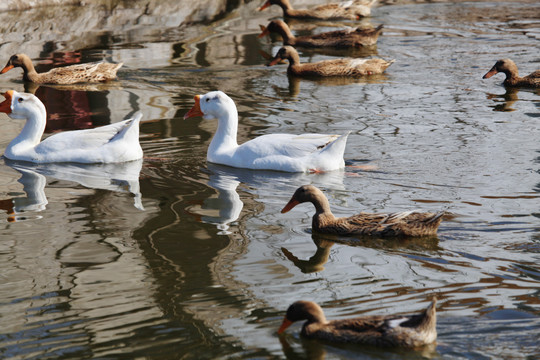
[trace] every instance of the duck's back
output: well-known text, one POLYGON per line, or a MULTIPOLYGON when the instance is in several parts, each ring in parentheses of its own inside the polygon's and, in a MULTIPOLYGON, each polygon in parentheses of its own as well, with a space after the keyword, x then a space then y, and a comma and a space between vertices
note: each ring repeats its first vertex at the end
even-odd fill
POLYGON ((65 85, 79 83, 93 83, 109 81, 115 79, 117 71, 123 64, 121 63, 117 64, 101 62, 96 62, 92 63, 78 64, 64 67, 54 68, 47 72, 39 74, 38 81, 40 83, 65 85))

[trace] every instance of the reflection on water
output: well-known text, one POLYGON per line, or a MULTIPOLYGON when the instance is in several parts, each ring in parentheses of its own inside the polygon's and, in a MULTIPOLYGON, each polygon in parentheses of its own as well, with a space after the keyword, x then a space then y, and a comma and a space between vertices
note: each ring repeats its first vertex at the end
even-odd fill
MULTIPOLYGON (((496 59, 512 55, 522 65, 537 62, 537 1, 522 0, 513 2, 381 2, 369 23, 386 25, 376 49, 377 56, 397 60, 382 77, 339 81, 294 80, 286 76, 285 66, 267 68, 258 51, 276 52, 280 45, 257 39, 260 25, 281 14, 280 8, 257 13, 258 2, 217 2, 214 9, 205 2, 151 2, 139 8, 137 2, 50 7, 1 14, 2 54, 27 53, 42 70, 67 60, 124 62, 117 82, 93 88, 40 87, 34 90, 50 110, 50 131, 97 126, 122 120, 126 114, 142 110, 141 141, 146 157, 136 171, 99 169, 87 172, 77 167, 20 166, 0 164, 0 264, 1 357, 6 358, 322 358, 331 359, 504 358, 537 356, 540 289, 538 191, 538 92, 531 90, 508 91, 496 81, 487 83, 480 78, 496 59), (377 166, 377 172, 354 169, 324 174, 285 174, 228 168, 205 163, 206 151, 217 124, 213 121, 184 122, 181 117, 193 104, 193 95, 219 89, 227 93, 238 103, 240 142, 268 133, 342 133, 352 129, 345 155, 347 164, 377 166), (439 295, 437 348, 419 352, 339 346, 306 341, 298 336, 299 326, 281 339, 275 334, 288 305, 299 298, 320 302, 330 318, 415 312, 433 294, 439 295), (446 209, 454 215, 442 222, 437 238, 400 241, 319 236, 311 233, 312 207, 298 208, 287 214, 279 213, 296 188, 306 183, 325 188, 337 217, 363 212, 446 209)), ((2 117, 1 149, 20 131, 21 123, 2 117)), ((291 23, 296 35, 332 30, 336 24, 291 23)), ((1 88, 22 90, 21 74, 11 71, 0 76, 1 88)), ((302 50, 303 61, 317 61, 336 56, 358 56, 348 51, 336 55, 302 50)), ((340 21, 338 28, 357 25, 340 21)), ((309 0, 305 7, 325 2, 309 0)))
MULTIPOLYGON (((45 192, 47 181, 46 176, 59 180, 75 182, 89 189, 100 189, 118 192, 130 192, 134 197, 134 207, 140 210, 144 210, 139 183, 139 176, 142 166, 142 160, 121 163, 107 164, 85 164, 65 163, 35 164, 4 159, 5 164, 22 174, 18 182, 22 184, 27 197, 17 197, 12 199, 13 206, 7 213, 17 214, 23 212, 38 212, 44 210, 48 202, 45 192)), ((12 217, 10 221, 14 221, 17 219, 12 217)))

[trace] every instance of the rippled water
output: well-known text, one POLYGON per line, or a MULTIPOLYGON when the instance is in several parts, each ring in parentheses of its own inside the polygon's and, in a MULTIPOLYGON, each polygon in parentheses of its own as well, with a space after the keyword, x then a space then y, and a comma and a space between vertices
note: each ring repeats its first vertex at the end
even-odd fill
MULTIPOLYGON (((49 112, 48 132, 97 126, 123 119, 139 109, 145 114, 140 136, 146 159, 141 163, 115 166, 38 165, 3 162, 0 166, 0 255, 2 267, 0 282, 0 357, 5 358, 327 358, 395 359, 414 358, 534 358, 539 356, 540 320, 540 191, 539 92, 535 90, 504 90, 502 74, 485 81, 481 79, 498 58, 511 57, 524 75, 538 69, 539 4, 533 1, 381 4, 365 24, 386 26, 373 55, 396 60, 385 75, 359 80, 317 81, 288 79, 284 65, 267 68, 259 50, 275 54, 281 42, 258 38, 259 26, 281 11, 257 12, 258 1, 230 7, 218 20, 179 24, 186 11, 174 4, 171 9, 115 7, 65 7, 3 13, 2 62, 15 52, 25 52, 40 61, 39 71, 58 63, 106 60, 125 63, 116 82, 89 88, 25 87, 43 99, 49 112), (217 123, 196 118, 183 121, 182 116, 193 106, 193 95, 220 88, 234 99, 240 112, 239 142, 261 134, 315 132, 342 133, 352 130, 345 155, 346 171, 323 174, 289 174, 234 169, 205 163, 205 154, 217 123), (288 305, 297 299, 310 299, 322 304, 328 318, 414 312, 424 308, 432 295, 438 295, 438 343, 417 352, 322 344, 300 338, 297 324, 281 339, 275 334, 288 305), (328 237, 310 233, 312 205, 300 205, 285 216, 279 212, 298 186, 310 182, 325 190, 335 215, 349 215, 360 211, 445 210, 450 214, 441 225, 438 238, 401 241, 328 237), (81 23, 81 30, 73 32, 65 21, 48 21, 52 14, 81 23)), ((2 115, 1 149, 17 134, 23 124, 2 115)), ((19 69, 0 76, 1 89, 25 90, 19 69)), ((302 62, 351 55, 346 51, 335 54, 303 51, 302 62)), ((331 28, 332 24, 293 24, 299 34, 331 28)))

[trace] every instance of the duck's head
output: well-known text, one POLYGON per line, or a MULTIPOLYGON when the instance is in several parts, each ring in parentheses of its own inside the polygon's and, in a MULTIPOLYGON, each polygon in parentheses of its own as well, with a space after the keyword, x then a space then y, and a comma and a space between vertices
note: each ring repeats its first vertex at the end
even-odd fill
POLYGON ((261 38, 272 33, 276 33, 280 34, 280 35, 284 33, 284 29, 288 28, 287 24, 284 21, 280 20, 272 20, 268 25, 267 27, 260 25, 261 30, 262 32, 258 36, 258 38, 261 38))
POLYGON ((221 91, 213 91, 203 95, 197 95, 194 97, 195 103, 193 107, 184 115, 184 119, 199 116, 203 116, 204 119, 211 119, 220 118, 224 114, 229 113, 233 108, 236 112, 236 108, 232 99, 221 91))
POLYGON ((312 185, 305 185, 298 188, 293 195, 290 200, 286 205, 281 211, 281 213, 285 213, 289 211, 297 205, 301 203, 308 202, 316 203, 321 202, 321 200, 325 198, 325 196, 320 189, 312 185))
POLYGON ((319 322, 323 323, 327 321, 326 320, 324 313, 321 307, 317 304, 313 302, 300 300, 295 302, 291 305, 289 307, 282 323, 278 331, 278 335, 282 333, 293 323, 297 321, 306 320, 309 322, 319 322))
POLYGON ((263 4, 259 9, 259 11, 260 11, 264 10, 272 5, 277 5, 285 9, 286 8, 291 8, 291 6, 289 0, 266 0, 263 4))
POLYGON ((11 56, 11 57, 4 68, 0 71, 0 74, 3 74, 12 69, 16 67, 28 68, 28 63, 29 61, 31 65, 31 61, 30 59, 27 55, 23 54, 16 54, 11 56))
POLYGON ((290 63, 299 63, 299 57, 298 53, 294 47, 290 46, 283 46, 283 47, 279 49, 277 53, 272 60, 267 66, 271 66, 275 65, 283 60, 289 60, 290 63))
POLYGON ((10 90, 3 94, 5 99, 0 105, 0 112, 4 112, 14 119, 28 119, 31 114, 35 113, 36 107, 44 111, 45 111, 44 105, 41 102, 37 97, 31 94, 27 93, 20 93, 13 90, 10 90))
POLYGON ((507 58, 508 59, 502 59, 497 61, 493 67, 483 76, 483 79, 486 79, 500 72, 502 72, 508 75, 513 73, 515 74, 519 73, 516 65, 512 60, 507 58))

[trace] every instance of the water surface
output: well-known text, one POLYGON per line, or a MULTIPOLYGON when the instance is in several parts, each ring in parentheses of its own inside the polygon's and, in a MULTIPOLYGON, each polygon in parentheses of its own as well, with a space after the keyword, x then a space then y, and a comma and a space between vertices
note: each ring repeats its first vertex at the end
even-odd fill
MULTIPOLYGON (((58 7, 3 13, 2 55, 6 62, 11 53, 24 52, 39 61, 38 71, 60 63, 101 60, 125 63, 116 82, 89 88, 24 87, 18 68, 0 76, 2 90, 33 91, 44 101, 49 112, 48 132, 93 127, 121 120, 142 109, 141 142, 146 155, 142 163, 114 166, 34 165, 3 161, 0 165, 0 252, 2 267, 0 283, 0 353, 3 358, 307 358, 312 359, 537 358, 540 333, 539 203, 540 191, 539 94, 537 90, 507 90, 501 86, 503 75, 481 80, 498 58, 511 57, 524 75, 538 69, 539 6, 535 1, 381 4, 362 25, 386 25, 373 55, 397 60, 384 75, 369 78, 316 81, 288 79, 285 66, 268 67, 258 51, 277 52, 281 42, 258 38, 259 26, 280 15, 278 8, 258 14, 254 1, 228 8, 216 18, 199 13, 197 18, 185 15, 192 10, 171 4, 146 8, 58 7), (239 143, 262 134, 315 132, 340 133, 351 131, 345 155, 346 171, 323 174, 293 174, 235 169, 206 163, 206 151, 216 127, 215 121, 181 118, 193 106, 193 96, 219 88, 233 98, 240 112, 239 143), (282 339, 275 335, 288 304, 304 298, 321 303, 328 318, 416 312, 424 308, 433 295, 438 296, 438 344, 416 352, 353 346, 335 346, 302 339, 297 324, 282 339), (415 209, 449 212, 436 238, 401 241, 328 237, 311 233, 312 205, 300 205, 286 215, 279 213, 297 187, 309 183, 323 188, 336 215, 348 215, 361 211, 401 211, 415 209), (80 30, 70 29, 70 22, 45 20, 50 13, 75 20, 80 30)), ((1 150, 18 132, 23 125, 2 115, 1 150)), ((302 61, 316 61, 337 56, 359 56, 354 53, 322 53, 311 50, 300 52, 302 61)), ((294 31, 305 33, 330 29, 336 24, 293 24, 294 31)))

